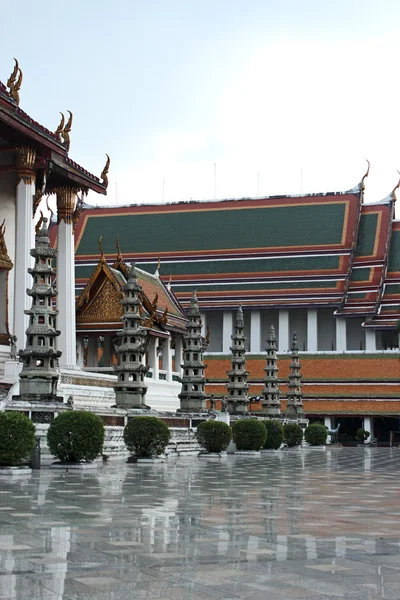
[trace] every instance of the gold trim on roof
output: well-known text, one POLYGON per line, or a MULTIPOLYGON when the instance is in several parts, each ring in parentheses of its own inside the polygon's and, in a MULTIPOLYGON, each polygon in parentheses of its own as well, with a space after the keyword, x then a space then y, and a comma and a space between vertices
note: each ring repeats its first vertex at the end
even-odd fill
POLYGON ((13 268, 13 264, 9 256, 5 240, 5 231, 6 233, 5 218, 0 226, 0 268, 8 271, 13 268))

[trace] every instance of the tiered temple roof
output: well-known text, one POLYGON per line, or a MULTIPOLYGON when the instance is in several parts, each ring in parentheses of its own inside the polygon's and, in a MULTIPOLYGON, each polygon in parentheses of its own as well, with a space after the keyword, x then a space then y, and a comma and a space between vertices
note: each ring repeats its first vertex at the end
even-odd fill
POLYGON ((134 259, 145 270, 153 271, 160 256, 162 260, 162 278, 170 279, 175 293, 184 306, 189 306, 192 291, 196 287, 201 309, 234 308, 240 303, 245 307, 331 307, 339 314, 372 318, 375 327, 385 327, 385 321, 378 318, 384 307, 396 312, 399 319, 400 279, 400 224, 394 220, 394 194, 376 204, 363 204, 363 184, 348 192, 320 194, 295 197, 285 196, 251 199, 193 202, 158 205, 134 205, 121 207, 85 208, 77 228, 76 247, 77 292, 87 283, 97 257, 97 240, 100 234, 108 238, 110 245, 105 244, 104 251, 109 260, 116 259, 111 240, 115 231, 119 232, 120 240, 126 250, 126 260, 134 259), (131 233, 134 226, 136 234, 133 240, 131 233))

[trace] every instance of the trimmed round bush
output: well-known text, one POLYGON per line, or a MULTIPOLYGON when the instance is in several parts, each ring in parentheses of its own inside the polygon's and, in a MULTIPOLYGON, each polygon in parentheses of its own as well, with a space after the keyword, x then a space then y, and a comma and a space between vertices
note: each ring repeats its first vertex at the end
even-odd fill
POLYGON ((129 420, 124 430, 124 440, 127 447, 131 454, 141 458, 149 458, 162 454, 169 442, 171 434, 169 429, 165 422, 156 417, 150 416, 145 416, 141 417, 134 417, 129 420))
POLYGON ((370 432, 367 431, 362 428, 359 428, 356 433, 356 440, 361 441, 363 442, 367 440, 370 435, 370 432))
POLYGON ((56 457, 63 463, 89 462, 94 460, 102 451, 105 436, 105 432, 103 423, 99 416, 87 411, 69 411, 60 413, 51 423, 47 435, 47 440, 50 451, 56 457))
POLYGON ((319 423, 315 423, 309 425, 306 429, 304 435, 306 442, 313 446, 321 445, 325 445, 328 433, 326 432, 328 431, 325 425, 319 423))
POLYGON ((233 439, 238 450, 258 451, 264 446, 267 436, 267 432, 263 422, 255 419, 242 419, 234 422, 232 429, 233 439))
POLYGON ((301 445, 303 438, 303 430, 298 424, 294 423, 286 423, 283 427, 283 431, 284 441, 288 447, 295 447, 301 445))
POLYGON ((201 422, 198 427, 196 436, 199 443, 207 452, 219 453, 226 450, 232 438, 232 430, 227 423, 213 420, 201 422))
POLYGON ((31 452, 35 444, 35 429, 34 425, 26 415, 16 412, 0 412, 0 466, 15 466, 21 463, 25 459, 29 458, 31 452))
POLYGON ((275 420, 265 420, 264 423, 267 433, 267 437, 264 446, 265 449, 272 449, 276 450, 279 449, 283 441, 283 430, 282 425, 279 421, 275 420))

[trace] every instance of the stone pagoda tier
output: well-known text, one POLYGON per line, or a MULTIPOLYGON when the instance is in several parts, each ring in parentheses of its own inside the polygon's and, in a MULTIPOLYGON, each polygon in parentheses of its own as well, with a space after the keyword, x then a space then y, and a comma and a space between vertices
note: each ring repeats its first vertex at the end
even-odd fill
POLYGON ((124 295, 121 301, 124 311, 122 319, 123 329, 117 332, 119 342, 116 346, 118 364, 113 368, 119 380, 114 387, 117 408, 134 409, 144 409, 148 408, 143 401, 148 388, 145 384, 145 375, 149 367, 143 364, 143 357, 147 350, 147 342, 148 334, 146 329, 142 327, 142 319, 140 312, 141 301, 139 295, 143 291, 137 279, 134 265, 132 265, 128 277, 127 283, 122 289, 124 295))
POLYGON ((266 353, 267 353, 265 370, 264 388, 262 392, 262 414, 267 416, 274 417, 280 416, 280 394, 278 382, 277 351, 277 341, 274 327, 271 325, 267 340, 266 353))
POLYGON ((247 383, 248 371, 246 371, 245 346, 246 338, 244 334, 244 320, 241 305, 237 312, 234 332, 231 336, 232 342, 230 349, 232 354, 231 361, 231 370, 226 372, 230 381, 226 385, 228 391, 227 402, 227 409, 229 413, 238 414, 248 413, 249 398, 248 397, 248 390, 251 385, 247 383))
POLYGON ((294 416, 303 417, 303 405, 301 373, 301 366, 298 349, 297 334, 294 332, 292 340, 291 351, 291 357, 288 390, 286 395, 287 399, 286 416, 290 417, 294 416))
POLYGON ((181 366, 183 370, 183 374, 180 380, 182 384, 181 392, 178 396, 180 400, 180 412, 204 412, 206 408, 205 380, 204 371, 206 367, 203 363, 203 343, 201 332, 201 319, 196 292, 194 292, 191 301, 191 306, 187 313, 189 320, 187 327, 187 332, 184 336, 184 361, 181 366))
POLYGON ((27 290, 27 294, 32 298, 31 309, 24 311, 29 317, 29 325, 26 331, 26 348, 18 352, 23 365, 20 375, 20 394, 13 399, 31 402, 53 402, 62 401, 62 397, 57 397, 57 386, 59 378, 59 359, 61 352, 56 349, 56 338, 60 335, 60 331, 56 329, 56 320, 58 311, 52 308, 52 299, 58 293, 53 289, 52 281, 54 274, 52 267, 52 260, 56 255, 56 251, 50 245, 49 234, 47 226, 47 220, 44 217, 42 227, 36 239, 35 247, 30 253, 35 260, 34 268, 27 270, 33 279, 33 287, 27 290))

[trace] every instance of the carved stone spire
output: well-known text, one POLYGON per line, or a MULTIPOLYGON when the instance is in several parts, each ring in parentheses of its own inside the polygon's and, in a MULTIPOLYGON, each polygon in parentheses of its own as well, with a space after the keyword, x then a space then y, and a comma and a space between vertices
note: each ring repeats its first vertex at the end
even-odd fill
POLYGON ((250 386, 247 382, 248 373, 246 369, 245 349, 244 320, 241 305, 237 311, 234 332, 231 336, 232 342, 230 349, 232 354, 231 359, 231 370, 226 372, 230 381, 226 385, 228 390, 227 405, 228 412, 238 414, 243 414, 248 412, 248 407, 249 401, 248 394, 248 390, 250 386))
POLYGON ((303 416, 303 405, 301 373, 301 366, 298 349, 297 335, 295 331, 293 334, 291 349, 291 357, 289 378, 287 398, 286 416, 303 416))
POLYGON ((179 395, 181 405, 180 412, 202 412, 206 410, 206 395, 204 390, 205 382, 204 370, 206 367, 203 363, 203 353, 201 329, 201 320, 198 302, 196 292, 194 292, 191 301, 191 306, 187 313, 189 319, 187 327, 187 332, 184 336, 184 361, 182 365, 183 370, 183 374, 181 378, 182 389, 179 395))
POLYGON ((119 363, 113 368, 118 378, 117 383, 114 387, 117 407, 129 409, 148 408, 143 401, 148 388, 145 384, 145 375, 149 367, 143 364, 142 359, 147 350, 147 330, 142 327, 142 319, 139 309, 141 302, 139 296, 142 290, 136 276, 134 264, 131 266, 127 282, 123 288, 124 296, 121 302, 124 310, 122 331, 116 332, 120 342, 116 346, 116 352, 119 363))
POLYGON ((52 299, 57 294, 52 285, 52 280, 54 273, 51 264, 56 252, 50 245, 49 235, 47 227, 47 220, 44 217, 42 227, 36 239, 35 248, 30 251, 35 260, 34 268, 27 270, 33 278, 33 287, 26 292, 32 299, 31 309, 24 312, 29 316, 29 325, 26 331, 26 348, 18 353, 24 365, 20 374, 20 394, 18 399, 30 402, 40 402, 63 401, 57 397, 57 385, 59 377, 59 359, 61 352, 56 350, 56 338, 60 335, 60 331, 56 329, 56 318, 59 311, 52 309, 52 299))
POLYGON ((278 383, 277 350, 277 341, 274 327, 271 325, 267 341, 266 352, 267 353, 265 370, 264 388, 262 392, 262 414, 270 416, 280 416, 280 402, 279 397, 280 395, 278 383))

